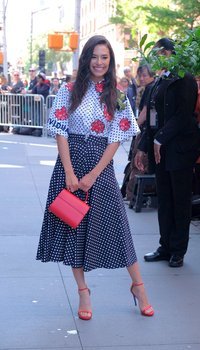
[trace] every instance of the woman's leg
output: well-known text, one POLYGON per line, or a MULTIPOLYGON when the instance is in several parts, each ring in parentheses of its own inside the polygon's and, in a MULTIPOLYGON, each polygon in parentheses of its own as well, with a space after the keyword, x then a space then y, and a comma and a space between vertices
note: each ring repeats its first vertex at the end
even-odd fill
POLYGON ((72 268, 72 271, 78 287, 78 289, 83 289, 87 287, 85 280, 85 276, 84 273, 83 268, 72 268))
MULTIPOLYGON (((145 309, 145 308, 149 306, 149 304, 147 296, 140 271, 138 262, 135 263, 127 267, 127 269, 129 273, 132 280, 132 285, 131 290, 135 295, 136 299, 137 298, 139 305, 141 311, 145 309)), ((148 310, 151 311, 152 308, 148 310)))
POLYGON ((84 273, 83 268, 72 268, 72 271, 78 287, 79 295, 80 299, 79 304, 79 311, 82 310, 86 311, 83 314, 83 312, 81 313, 83 317, 86 316, 87 318, 88 314, 87 311, 91 313, 91 307, 90 294, 87 285, 85 281, 85 277, 84 273))

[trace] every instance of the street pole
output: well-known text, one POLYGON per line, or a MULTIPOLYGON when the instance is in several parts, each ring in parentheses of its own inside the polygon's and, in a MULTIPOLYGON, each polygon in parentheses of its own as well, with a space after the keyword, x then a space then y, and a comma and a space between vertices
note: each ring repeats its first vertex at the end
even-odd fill
MULTIPOLYGON (((79 42, 80 40, 80 20, 81 4, 81 0, 75 0, 75 14, 74 25, 74 29, 79 35, 79 42)), ((73 54, 72 60, 73 64, 73 69, 77 70, 78 68, 79 57, 80 49, 78 44, 78 47, 73 54)))
POLYGON ((31 12, 31 24, 30 39, 30 67, 32 66, 32 62, 33 56, 32 58, 33 54, 33 12, 31 12))
POLYGON ((6 32, 6 12, 8 1, 3 0, 3 73, 7 80, 8 78, 8 70, 7 53, 7 49, 6 32))
POLYGON ((42 8, 38 10, 32 11, 31 12, 31 21, 30 36, 30 67, 32 66, 33 60, 33 16, 37 13, 48 10, 51 8, 49 7, 44 7, 46 8, 42 8))

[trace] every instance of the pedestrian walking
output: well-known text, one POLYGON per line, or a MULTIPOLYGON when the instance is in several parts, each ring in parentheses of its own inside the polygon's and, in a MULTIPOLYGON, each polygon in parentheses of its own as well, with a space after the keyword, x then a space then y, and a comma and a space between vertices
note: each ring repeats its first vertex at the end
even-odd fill
POLYGON ((37 259, 44 262, 51 261, 57 262, 61 261, 66 265, 71 265, 80 298, 78 313, 79 319, 88 320, 92 319, 92 309, 89 289, 85 277, 85 272, 98 268, 105 268, 110 269, 126 267, 132 280, 131 289, 135 302, 138 300, 141 313, 145 316, 151 316, 155 313, 148 300, 140 272, 125 209, 119 187, 114 173, 113 162, 113 157, 121 142, 125 141, 137 133, 139 129, 128 101, 125 95, 118 94, 116 86, 115 57, 109 41, 103 36, 96 35, 90 38, 85 45, 80 56, 78 72, 75 82, 63 83, 55 98, 48 122, 48 129, 51 135, 56 137, 58 149, 58 156, 51 179, 37 255, 37 259), (59 193, 65 187, 83 200, 87 191, 90 209, 87 215, 76 229, 71 228, 49 211, 49 206, 59 193))

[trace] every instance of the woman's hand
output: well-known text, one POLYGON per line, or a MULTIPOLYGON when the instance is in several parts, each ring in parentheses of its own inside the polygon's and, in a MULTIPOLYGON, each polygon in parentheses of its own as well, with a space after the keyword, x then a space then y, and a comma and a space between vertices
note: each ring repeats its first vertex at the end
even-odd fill
POLYGON ((89 172, 89 173, 82 177, 79 182, 79 188, 85 192, 86 192, 92 187, 96 180, 97 176, 91 172, 89 172))
POLYGON ((78 190, 79 186, 78 178, 76 176, 73 172, 68 172, 64 173, 66 174, 66 187, 69 191, 73 192, 78 190))

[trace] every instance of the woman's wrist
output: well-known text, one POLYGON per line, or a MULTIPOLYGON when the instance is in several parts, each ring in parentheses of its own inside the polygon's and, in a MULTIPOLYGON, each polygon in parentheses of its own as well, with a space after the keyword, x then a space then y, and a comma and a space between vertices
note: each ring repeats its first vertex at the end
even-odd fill
POLYGON ((99 175, 94 169, 90 172, 91 179, 92 178, 94 180, 96 180, 99 175))
POLYGON ((69 175, 73 175, 74 173, 73 168, 68 168, 70 169, 65 169, 65 174, 69 176, 69 175))

